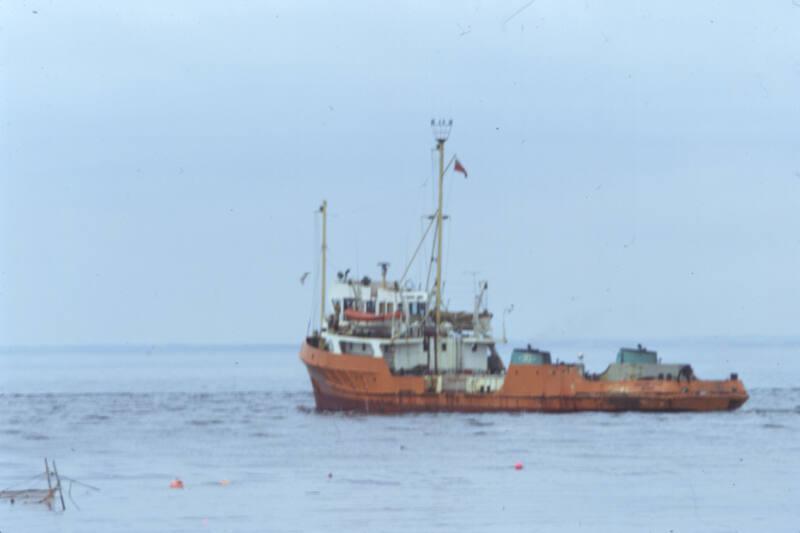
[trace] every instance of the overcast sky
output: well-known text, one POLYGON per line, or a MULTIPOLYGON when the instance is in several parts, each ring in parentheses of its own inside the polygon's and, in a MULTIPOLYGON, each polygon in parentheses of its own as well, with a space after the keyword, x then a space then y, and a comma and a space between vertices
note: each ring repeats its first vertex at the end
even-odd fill
POLYGON ((311 313, 313 281, 300 285, 300 274, 314 269, 315 211, 323 197, 329 201, 330 278, 343 269, 378 277, 377 261, 391 261, 390 275, 399 276, 417 244, 423 215, 433 212, 431 117, 454 118, 448 153, 457 153, 470 176, 447 176, 445 263, 450 307, 470 306, 473 274, 488 281, 498 330, 503 307, 514 304, 507 330, 513 338, 660 338, 676 336, 797 335, 800 312, 800 2, 540 1, 393 3, 387 10, 372 2, 62 2, 26 0, 0 3, 0 344, 208 342, 301 342, 311 313))

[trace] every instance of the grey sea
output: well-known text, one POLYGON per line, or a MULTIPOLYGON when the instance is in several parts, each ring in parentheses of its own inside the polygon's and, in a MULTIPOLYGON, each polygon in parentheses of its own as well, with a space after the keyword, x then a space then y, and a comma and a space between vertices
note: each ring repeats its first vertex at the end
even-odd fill
MULTIPOLYGON (((42 487, 43 481, 29 479, 43 471, 43 457, 56 459, 61 475, 99 489, 64 480, 67 512, 50 511, 42 505, 0 502, 1 533, 60 532, 165 532, 448 531, 471 532, 502 531, 726 532, 741 531, 800 531, 800 342, 751 339, 668 340, 653 346, 665 361, 690 362, 700 378, 721 378, 736 370, 749 388, 751 400, 736 412, 708 414, 440 414, 376 416, 316 413, 307 376, 296 354, 298 346, 179 346, 4 349, 0 353, 0 489, 42 487), (185 482, 182 491, 168 487, 175 477, 185 482)), ((588 370, 600 371, 613 359, 618 342, 557 342, 543 346, 565 361, 584 351, 588 370)))

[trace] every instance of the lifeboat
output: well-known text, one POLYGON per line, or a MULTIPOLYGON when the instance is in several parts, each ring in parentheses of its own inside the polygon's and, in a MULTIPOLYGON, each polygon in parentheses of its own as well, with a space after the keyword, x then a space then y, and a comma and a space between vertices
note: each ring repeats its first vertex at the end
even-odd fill
POLYGON ((402 319, 402 311, 396 311, 392 313, 388 313, 378 314, 360 311, 352 309, 346 309, 344 312, 344 317, 348 320, 360 322, 382 322, 389 321, 393 319, 402 319))

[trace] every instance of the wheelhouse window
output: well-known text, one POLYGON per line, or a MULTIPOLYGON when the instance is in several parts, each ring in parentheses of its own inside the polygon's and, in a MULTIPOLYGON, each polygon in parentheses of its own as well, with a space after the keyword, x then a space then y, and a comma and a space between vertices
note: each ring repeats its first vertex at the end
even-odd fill
POLYGON ((346 354, 355 355, 374 355, 374 353, 371 344, 367 343, 354 342, 348 341, 341 341, 340 346, 342 353, 346 354))

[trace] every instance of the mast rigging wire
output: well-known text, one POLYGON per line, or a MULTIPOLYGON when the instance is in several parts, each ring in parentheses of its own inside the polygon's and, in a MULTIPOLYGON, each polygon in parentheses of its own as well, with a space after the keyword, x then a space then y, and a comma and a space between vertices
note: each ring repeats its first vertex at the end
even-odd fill
POLYGON ((423 235, 418 245, 413 254, 411 259, 405 269, 401 278, 400 279, 399 284, 402 284, 406 277, 411 267, 429 232, 434 223, 434 219, 431 220, 423 234, 423 235))

